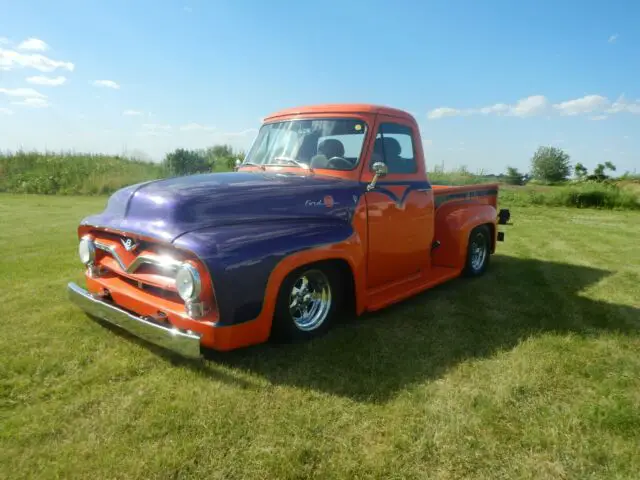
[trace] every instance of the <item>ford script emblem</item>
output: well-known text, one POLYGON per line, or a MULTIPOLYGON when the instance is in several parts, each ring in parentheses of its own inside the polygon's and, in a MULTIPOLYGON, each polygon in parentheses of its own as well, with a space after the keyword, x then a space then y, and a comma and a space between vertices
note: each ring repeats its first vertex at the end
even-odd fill
POLYGON ((120 239, 124 247, 127 251, 131 251, 135 249, 137 245, 133 239, 124 237, 126 238, 124 238, 120 239))

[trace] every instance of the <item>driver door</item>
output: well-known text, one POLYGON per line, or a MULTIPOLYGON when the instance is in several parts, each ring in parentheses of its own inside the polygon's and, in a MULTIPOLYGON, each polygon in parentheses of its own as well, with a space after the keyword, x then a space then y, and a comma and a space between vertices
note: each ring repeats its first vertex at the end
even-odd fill
POLYGON ((368 217, 368 254, 367 289, 377 289, 406 280, 419 279, 430 267, 430 251, 433 238, 433 193, 427 180, 423 158, 422 146, 416 144, 415 140, 420 138, 412 123, 398 118, 379 115, 373 149, 361 177, 364 182, 370 183, 374 175, 372 168, 373 163, 380 161, 387 165, 388 174, 378 180, 375 188, 365 194, 368 217))

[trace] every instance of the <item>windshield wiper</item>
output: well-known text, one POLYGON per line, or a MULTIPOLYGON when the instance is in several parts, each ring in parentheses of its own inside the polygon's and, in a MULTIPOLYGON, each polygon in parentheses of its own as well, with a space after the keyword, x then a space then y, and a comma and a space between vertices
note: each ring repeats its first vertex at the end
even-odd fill
MULTIPOLYGON (((299 167, 302 168, 309 170, 310 172, 314 172, 313 171, 312 167, 308 164, 306 164, 292 158, 286 157, 275 157, 274 160, 279 161, 289 162, 294 164, 299 167)), ((273 165, 279 165, 277 164, 270 164, 273 165)))

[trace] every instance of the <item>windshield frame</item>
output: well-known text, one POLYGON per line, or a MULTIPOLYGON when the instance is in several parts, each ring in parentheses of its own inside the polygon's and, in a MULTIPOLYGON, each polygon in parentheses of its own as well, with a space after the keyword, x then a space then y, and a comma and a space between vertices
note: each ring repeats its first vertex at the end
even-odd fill
POLYGON ((277 124, 290 123, 298 121, 333 121, 350 120, 362 123, 364 127, 363 137, 358 155, 352 168, 343 168, 339 169, 335 168, 311 167, 309 163, 300 162, 307 166, 311 170, 322 170, 326 172, 344 173, 353 172, 360 168, 362 162, 362 158, 366 155, 367 145, 371 132, 370 124, 371 118, 364 115, 353 114, 345 115, 335 114, 328 116, 325 114, 308 114, 310 115, 276 118, 266 121, 262 124, 249 149, 240 167, 244 166, 265 169, 266 167, 285 168, 294 168, 299 169, 304 167, 295 164, 279 163, 264 163, 258 164, 256 163, 244 164, 250 157, 257 144, 262 129, 270 125, 277 124))

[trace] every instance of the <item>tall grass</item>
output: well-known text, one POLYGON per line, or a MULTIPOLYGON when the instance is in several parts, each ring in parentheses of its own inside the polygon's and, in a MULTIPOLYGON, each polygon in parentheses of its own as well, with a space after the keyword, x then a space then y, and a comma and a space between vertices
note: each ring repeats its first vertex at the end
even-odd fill
POLYGON ((146 162, 119 156, 62 152, 28 152, 20 151, 13 153, 0 153, 0 192, 48 194, 108 194, 122 187, 140 182, 164 177, 167 173, 162 165, 151 162, 146 162))
POLYGON ((427 172, 429 180, 432 184, 441 185, 466 185, 478 183, 489 183, 501 181, 501 178, 494 175, 488 175, 481 171, 477 173, 472 173, 464 166, 453 170, 447 171, 435 165, 434 169, 427 172))
POLYGON ((564 186, 557 186, 542 188, 533 186, 521 187, 501 188, 499 200, 501 204, 515 206, 539 205, 550 206, 562 206, 582 208, 596 208, 630 210, 640 210, 640 198, 636 192, 626 188, 622 188, 614 183, 583 182, 564 186))

